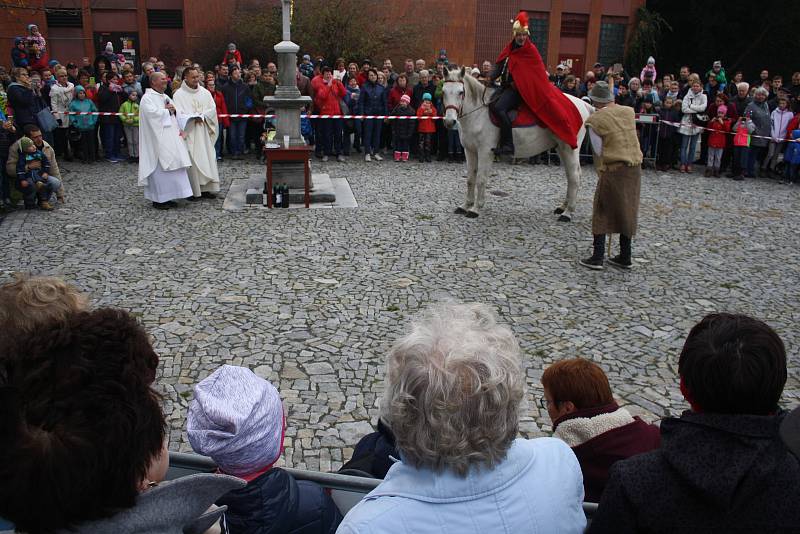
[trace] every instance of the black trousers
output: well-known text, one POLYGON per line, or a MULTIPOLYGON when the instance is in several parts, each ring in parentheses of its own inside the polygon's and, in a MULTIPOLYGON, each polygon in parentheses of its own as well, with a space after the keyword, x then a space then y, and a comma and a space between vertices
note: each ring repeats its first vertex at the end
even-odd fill
POLYGON ((501 124, 501 145, 507 144, 511 144, 512 140, 512 135, 511 131, 512 125, 512 121, 509 112, 518 108, 521 102, 521 97, 517 90, 511 87, 506 87, 492 105, 492 108, 496 114, 501 124))
MULTIPOLYGON (((603 259, 605 254, 606 235, 604 234, 593 235, 593 252, 592 259, 603 259)), ((619 234, 620 248, 620 256, 623 261, 630 261, 632 253, 632 243, 631 238, 623 234, 619 234)))

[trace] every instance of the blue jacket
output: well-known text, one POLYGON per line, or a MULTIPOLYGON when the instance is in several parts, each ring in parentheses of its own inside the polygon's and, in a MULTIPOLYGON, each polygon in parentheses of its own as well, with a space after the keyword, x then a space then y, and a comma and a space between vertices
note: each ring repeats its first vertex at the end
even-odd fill
POLYGON ((388 91, 381 85, 367 81, 361 86, 359 99, 357 108, 358 114, 365 115, 387 115, 387 103, 388 91))
MULTIPOLYGON (((231 80, 220 89, 224 97, 227 109, 229 114, 245 114, 250 113, 254 105, 252 94, 248 85, 242 81, 234 82, 231 80)), ((244 118, 236 118, 230 120, 248 120, 244 118)))
POLYGON ((800 165, 800 129, 797 129, 792 132, 792 139, 799 141, 795 142, 791 142, 787 143, 787 147, 785 152, 784 157, 785 162, 791 164, 800 165))
POLYGON ((296 481, 287 471, 274 467, 248 483, 246 487, 232 491, 218 500, 217 505, 227 505, 228 509, 224 517, 230 534, 333 534, 342 519, 341 514, 329 495, 318 485, 307 481, 296 481))
POLYGON ((417 469, 402 462, 393 465, 383 482, 348 512, 337 533, 390 534, 428 534, 540 533, 581 534, 586 526, 586 519, 582 509, 584 491, 581 470, 575 455, 563 441, 551 437, 531 440, 516 439, 508 451, 506 458, 491 471, 473 469, 464 479, 448 471, 437 473, 427 469, 417 469))
MULTIPOLYGON (((98 115, 77 115, 75 116, 71 116, 70 121, 71 125, 75 126, 79 131, 86 131, 93 130, 98 119, 98 115)), ((69 108, 70 111, 75 112, 97 112, 97 109, 93 101, 88 98, 81 100, 76 98, 71 101, 69 108)))

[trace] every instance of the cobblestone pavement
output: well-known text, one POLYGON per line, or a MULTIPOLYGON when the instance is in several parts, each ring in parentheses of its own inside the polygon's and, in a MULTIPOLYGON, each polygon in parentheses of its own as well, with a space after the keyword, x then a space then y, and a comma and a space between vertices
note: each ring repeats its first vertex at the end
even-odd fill
MULTIPOLYGON (((489 303, 511 325, 523 348, 529 387, 521 430, 526 437, 548 434, 551 424, 539 404, 542 368, 557 359, 579 355, 596 360, 609 374, 615 396, 651 421, 687 408, 677 388, 677 355, 689 328, 705 314, 718 310, 744 312, 768 321, 785 340, 790 356, 790 376, 784 396, 786 407, 800 401, 800 360, 798 356, 800 309, 799 249, 800 189, 764 180, 734 181, 647 171, 643 179, 640 232, 634 241, 635 270, 587 271, 576 263, 590 251, 591 199, 597 177, 586 167, 577 216, 572 224, 557 224, 550 212, 563 199, 566 180, 560 167, 496 165, 484 214, 474 221, 451 213, 466 191, 462 164, 370 163, 358 161, 314 165, 316 171, 347 177, 360 206, 356 209, 274 210, 253 207, 237 214, 222 211, 222 200, 187 203, 167 212, 154 211, 135 184, 136 166, 63 163, 69 202, 52 213, 17 211, 0 224, 2 277, 16 270, 64 276, 90 293, 96 305, 120 306, 135 313, 149 331, 162 358, 158 386, 164 394, 173 450, 189 450, 183 423, 193 384, 224 362, 247 366, 277 384, 288 411, 285 463, 325 471, 338 468, 375 421, 387 347, 405 329, 409 315, 442 297, 489 303)), ((223 163, 224 184, 263 169, 255 161, 223 163)))

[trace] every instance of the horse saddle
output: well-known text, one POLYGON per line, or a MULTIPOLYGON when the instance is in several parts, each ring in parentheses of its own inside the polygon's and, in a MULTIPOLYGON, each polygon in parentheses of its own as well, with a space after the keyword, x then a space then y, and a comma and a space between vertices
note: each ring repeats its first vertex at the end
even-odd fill
MULTIPOLYGON (((526 103, 523 101, 517 109, 509 111, 509 117, 512 119, 512 128, 523 127, 530 127, 538 125, 540 122, 534 113, 530 109, 526 103)), ((493 106, 489 105, 489 111, 490 119, 495 127, 500 127, 500 122, 494 110, 493 106)))

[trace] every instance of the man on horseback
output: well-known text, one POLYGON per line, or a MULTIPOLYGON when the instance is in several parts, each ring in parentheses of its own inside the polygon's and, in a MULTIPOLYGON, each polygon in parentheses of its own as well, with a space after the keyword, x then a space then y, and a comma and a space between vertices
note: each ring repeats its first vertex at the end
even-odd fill
POLYGON ((548 128, 562 140, 573 148, 577 148, 577 134, 583 122, 578 110, 560 90, 550 83, 542 58, 530 38, 527 13, 521 10, 513 24, 513 39, 501 53, 490 76, 492 80, 501 79, 499 95, 490 106, 500 121, 500 147, 494 150, 498 154, 514 154, 512 127, 513 119, 510 112, 516 109, 524 102, 536 117, 541 126, 548 128))

